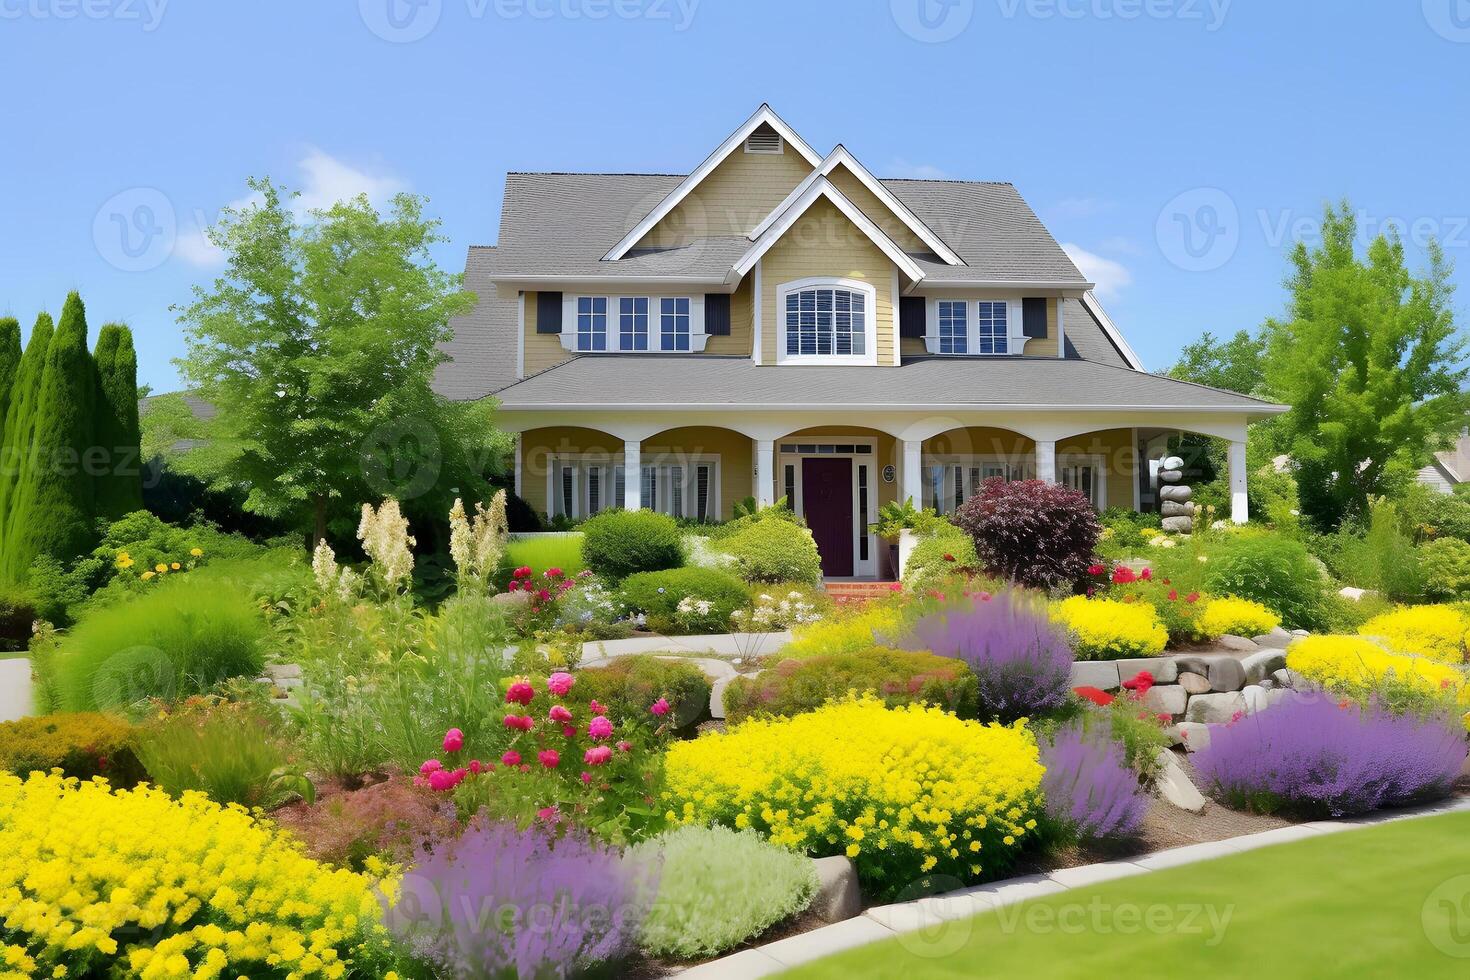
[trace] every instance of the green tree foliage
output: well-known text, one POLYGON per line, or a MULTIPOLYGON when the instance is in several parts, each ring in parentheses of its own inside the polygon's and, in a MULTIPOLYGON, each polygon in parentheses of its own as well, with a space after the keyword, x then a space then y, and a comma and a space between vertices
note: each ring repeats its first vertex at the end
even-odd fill
MULTIPOLYGON (((312 514, 317 534, 324 535, 329 518, 349 519, 361 502, 395 495, 413 510, 443 512, 450 497, 485 499, 484 474, 499 468, 504 445, 488 424, 493 403, 450 404, 429 387, 452 317, 469 309, 474 297, 462 290, 462 277, 445 273, 432 262, 427 249, 440 239, 437 221, 424 218, 422 199, 399 194, 385 218, 363 196, 298 219, 282 189, 260 179, 250 182, 260 201, 240 210, 227 210, 209 234, 228 259, 228 272, 181 310, 188 348, 179 368, 196 395, 217 410, 203 432, 211 442, 215 484, 249 487, 245 506, 256 513, 303 518, 312 514)), ((166 440, 150 435, 152 446, 166 440)))
POLYGON ((41 553, 68 558, 89 549, 95 536, 94 489, 89 469, 96 464, 93 412, 95 397, 95 369, 88 349, 85 311, 78 293, 68 295, 58 327, 47 349, 36 402, 30 449, 20 470, 8 515, 7 534, 0 573, 13 580, 24 576, 32 560, 41 553))
POLYGON ((54 333, 52 317, 42 312, 36 320, 16 372, 5 421, 4 459, 0 459, 0 581, 19 581, 30 560, 11 562, 10 557, 16 553, 11 544, 15 523, 15 507, 22 474, 27 471, 35 451, 36 404, 49 346, 54 333))
POLYGON ((97 385, 95 426, 97 443, 106 457, 105 471, 98 473, 95 487, 97 516, 111 520, 142 508, 141 472, 138 457, 140 441, 137 383, 137 359, 130 330, 124 326, 110 323, 101 329, 93 356, 96 367, 97 385))
POLYGON ((12 317, 0 318, 0 460, 3 460, 3 448, 6 444, 5 439, 5 419, 14 381, 22 354, 18 321, 12 317))
POLYGON ((1249 395, 1257 393, 1262 383, 1265 347, 1264 339, 1251 336, 1246 330, 1240 330, 1229 340, 1218 340, 1211 332, 1205 332, 1198 341, 1184 347, 1177 362, 1168 372, 1170 377, 1249 395))
POLYGON ((1291 295, 1286 318, 1266 322, 1266 390, 1292 409, 1278 422, 1281 445, 1295 459, 1303 514, 1319 529, 1332 529, 1346 516, 1365 515, 1369 498, 1398 490, 1461 430, 1470 399, 1462 389, 1468 372, 1460 363, 1465 349, 1451 310, 1450 266, 1436 242, 1428 247, 1429 268, 1419 277, 1406 269, 1402 242, 1381 235, 1369 244, 1362 259, 1355 250, 1356 221, 1347 204, 1326 210, 1321 247, 1295 246, 1288 285, 1291 295))

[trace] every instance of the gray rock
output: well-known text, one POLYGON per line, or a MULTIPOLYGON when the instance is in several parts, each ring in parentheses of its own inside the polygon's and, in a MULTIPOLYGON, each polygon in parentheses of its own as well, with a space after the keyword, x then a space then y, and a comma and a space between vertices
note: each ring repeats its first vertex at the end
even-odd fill
POLYGON ((1231 692, 1203 694, 1190 697, 1185 713, 1185 721, 1211 724, 1228 722, 1237 714, 1245 711, 1244 696, 1238 691, 1231 692))
POLYGON ((1226 655, 1202 656, 1192 655, 1176 657, 1180 671, 1202 674, 1209 679, 1212 690, 1216 692, 1237 691, 1246 684, 1245 672, 1239 659, 1226 655))
POLYGON ((1188 752, 1196 752, 1207 748, 1210 743, 1210 729, 1208 725, 1201 723, 1184 721, 1174 726, 1182 744, 1188 752))
POLYGON ((1120 679, 1127 680, 1146 670, 1152 675, 1156 684, 1172 684, 1177 680, 1178 667, 1174 657, 1156 657, 1154 658, 1131 658, 1115 661, 1120 679))
POLYGON ((1268 690, 1276 689, 1277 685, 1276 681, 1273 678, 1265 677, 1258 682, 1259 686, 1268 690))
POLYGON ((1248 684, 1258 683, 1267 678, 1276 671, 1286 667, 1286 656, 1283 650, 1270 649, 1253 654, 1241 660, 1248 684))
POLYGON ((1242 692, 1248 714, 1255 714, 1268 708, 1278 703, 1284 698, 1290 696, 1290 691, 1283 689, 1269 690, 1259 685, 1249 685, 1242 692))
POLYGON ((1289 633, 1277 626, 1271 633, 1259 635, 1252 638, 1259 647, 1271 649, 1284 649, 1295 638, 1289 633))
POLYGON ((1188 693, 1180 685, 1155 685, 1149 689, 1143 700, 1143 704, 1153 712, 1173 716, 1183 715, 1188 701, 1188 693))
POLYGON ((1194 513, 1194 505, 1190 503, 1171 500, 1164 500, 1161 505, 1161 513, 1164 517, 1181 516, 1188 516, 1192 517, 1194 513))
POLYGON ((1183 474, 1176 470, 1160 470, 1157 475, 1160 481, 1167 484, 1177 484, 1181 482, 1183 474))
POLYGON ((1209 693, 1213 690, 1207 676, 1189 671, 1179 673, 1178 683, 1188 694, 1195 695, 1209 693))
POLYGON ((265 667, 265 676, 275 681, 281 681, 291 679, 300 679, 302 675, 302 667, 297 664, 272 664, 265 667))
POLYGON ((1164 799, 1177 807, 1192 813, 1202 813, 1207 801, 1195 786, 1170 750, 1162 749, 1159 754, 1160 771, 1156 779, 1156 785, 1164 799))
POLYGON ((1078 661, 1073 664, 1071 670, 1071 687, 1091 686, 1106 691, 1117 689, 1120 685, 1120 671, 1116 661, 1078 661))
POLYGON ((1345 586, 1340 589, 1338 594, 1343 597, 1355 601, 1361 601, 1364 596, 1368 594, 1370 590, 1349 586, 1345 586))
POLYGON ((1192 498, 1192 488, 1185 485, 1164 485, 1158 490, 1161 501, 1187 502, 1192 498))
POLYGON ((1163 458, 1160 463, 1160 469, 1165 470, 1182 470, 1184 463, 1183 457, 1176 456, 1168 456, 1163 458))
POLYGON ((849 858, 842 856, 813 859, 818 878, 818 890, 809 909, 825 922, 832 923, 841 922, 861 914, 863 906, 862 895, 855 867, 849 858))
POLYGON ((1311 635, 1309 631, 1299 628, 1290 631, 1291 635, 1295 637, 1305 637, 1311 635))
POLYGON ((1271 676, 1278 686, 1284 688, 1298 688, 1301 684, 1301 677, 1288 668, 1275 670, 1271 676))
POLYGON ((1237 635, 1225 634, 1218 638, 1217 644, 1220 648, 1245 653, 1253 653, 1259 649, 1258 645, 1252 640, 1237 635))
POLYGON ((1188 533, 1192 528, 1192 519, 1188 517, 1177 516, 1163 518, 1161 522, 1162 529, 1167 532, 1182 533, 1188 533))

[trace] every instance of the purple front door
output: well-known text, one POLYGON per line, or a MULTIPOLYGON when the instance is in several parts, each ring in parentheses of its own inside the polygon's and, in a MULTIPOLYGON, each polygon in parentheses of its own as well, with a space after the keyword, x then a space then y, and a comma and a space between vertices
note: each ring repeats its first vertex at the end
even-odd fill
POLYGON ((845 458, 807 458, 802 460, 803 513, 814 537, 820 554, 823 574, 828 577, 848 577, 854 574, 854 520, 852 489, 852 460, 845 458))

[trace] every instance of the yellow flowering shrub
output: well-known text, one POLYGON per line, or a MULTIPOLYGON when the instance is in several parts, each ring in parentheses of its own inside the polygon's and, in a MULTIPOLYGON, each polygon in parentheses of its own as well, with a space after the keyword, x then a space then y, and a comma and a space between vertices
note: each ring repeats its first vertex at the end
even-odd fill
POLYGON ((898 605, 885 601, 876 601, 822 618, 816 622, 794 626, 792 642, 779 651, 781 659, 800 659, 808 657, 860 652, 876 646, 891 645, 903 626, 903 618, 898 605))
POLYGON ((151 786, 115 791, 102 779, 85 782, 39 771, 26 779, 0 772, 0 976, 282 977, 380 976, 390 949, 380 914, 379 877, 330 868, 306 856, 297 841, 238 807, 223 807, 192 791, 175 800, 151 786))
POLYGON ((1200 630, 1207 635, 1216 637, 1227 634, 1249 637, 1268 633, 1281 625, 1281 618, 1261 603, 1252 600, 1233 597, 1222 597, 1209 599, 1199 619, 1200 630))
POLYGON ((1306 679, 1329 690, 1359 699, 1378 697, 1394 700, 1395 689, 1470 709, 1470 680, 1463 669, 1427 658, 1393 653, 1362 637, 1322 635, 1306 637, 1293 642, 1287 650, 1287 667, 1306 679))
POLYGON ((1146 602, 1123 602, 1111 599, 1074 596, 1053 604, 1051 616, 1067 630, 1077 658, 1083 660, 1102 660, 1153 656, 1163 651, 1168 641, 1168 632, 1154 607, 1146 602))
POLYGON ((1035 829, 1042 773, 1037 744, 1024 720, 1009 726, 964 721, 937 708, 916 704, 890 709, 871 695, 836 702, 790 719, 757 719, 694 740, 673 743, 666 757, 666 816, 674 823, 758 829, 776 845, 815 856, 848 855, 868 886, 889 895, 927 874, 973 879, 1005 869, 1027 833, 1035 829))
POLYGON ((1381 637, 1398 652, 1421 656, 1448 663, 1461 663, 1464 658, 1464 638, 1470 623, 1464 615, 1453 607, 1444 605, 1406 606, 1371 618, 1358 628, 1358 635, 1368 637, 1381 637))

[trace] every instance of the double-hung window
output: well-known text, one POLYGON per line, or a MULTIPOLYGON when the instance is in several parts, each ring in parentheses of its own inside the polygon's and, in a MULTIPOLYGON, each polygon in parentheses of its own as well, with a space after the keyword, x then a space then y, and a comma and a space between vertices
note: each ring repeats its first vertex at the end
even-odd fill
POLYGON ((686 297, 673 297, 660 299, 660 325, 661 349, 665 351, 690 351, 690 300, 686 297))
POLYGON ((983 354, 1008 354, 1007 302, 1003 300, 982 300, 977 303, 977 352, 983 354))
POLYGON ((620 297, 618 301, 619 319, 619 350, 628 351, 648 351, 649 327, 649 299, 645 297, 620 297))
POLYGON ((608 301, 606 297, 584 297, 577 298, 577 311, 576 338, 578 351, 606 351, 608 347, 608 301))
POLYGON ((940 300, 937 304, 940 352, 946 354, 963 354, 968 352, 967 302, 960 300, 940 300))

